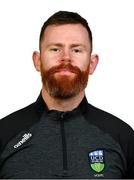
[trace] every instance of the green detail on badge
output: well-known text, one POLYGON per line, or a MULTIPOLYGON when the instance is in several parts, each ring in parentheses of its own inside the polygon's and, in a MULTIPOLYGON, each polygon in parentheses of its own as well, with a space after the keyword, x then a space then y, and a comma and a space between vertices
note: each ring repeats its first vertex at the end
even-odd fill
POLYGON ((94 164, 90 164, 92 169, 97 172, 99 173, 100 172, 104 170, 104 163, 92 163, 94 164))

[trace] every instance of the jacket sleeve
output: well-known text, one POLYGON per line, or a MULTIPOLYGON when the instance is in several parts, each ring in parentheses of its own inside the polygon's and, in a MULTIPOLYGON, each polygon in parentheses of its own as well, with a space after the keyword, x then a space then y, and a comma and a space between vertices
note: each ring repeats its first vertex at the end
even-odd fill
POLYGON ((128 171, 127 178, 129 178, 134 179, 134 131, 132 131, 132 133, 129 139, 128 150, 128 171))
POLYGON ((120 140, 120 144, 121 142, 122 149, 126 158, 127 164, 127 170, 125 179, 134 179, 134 130, 128 125, 129 126, 125 126, 122 130, 124 131, 121 131, 120 140))

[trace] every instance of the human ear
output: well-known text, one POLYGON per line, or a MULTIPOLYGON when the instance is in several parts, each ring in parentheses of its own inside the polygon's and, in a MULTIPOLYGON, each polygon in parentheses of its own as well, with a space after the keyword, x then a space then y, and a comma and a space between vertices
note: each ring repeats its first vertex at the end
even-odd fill
POLYGON ((35 68, 37 71, 40 71, 40 63, 41 65, 40 60, 40 53, 36 51, 34 51, 32 57, 35 68))
POLYGON ((89 69, 89 73, 91 76, 94 72, 97 66, 99 60, 99 56, 96 54, 92 55, 91 54, 90 65, 89 69))

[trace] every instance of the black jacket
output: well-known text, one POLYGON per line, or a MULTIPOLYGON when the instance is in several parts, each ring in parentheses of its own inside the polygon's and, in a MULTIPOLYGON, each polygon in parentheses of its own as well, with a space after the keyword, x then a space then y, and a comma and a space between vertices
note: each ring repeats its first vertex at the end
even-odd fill
POLYGON ((134 132, 130 126, 116 117, 95 107, 94 107, 87 102, 86 98, 84 98, 78 107, 72 111, 68 112, 61 112, 54 110, 49 111, 41 95, 40 95, 36 102, 4 118, 0 122, 0 178, 6 178, 10 179, 21 178, 42 178, 46 179, 65 178, 76 179, 110 178, 114 178, 118 179, 123 178, 134 178, 134 132))

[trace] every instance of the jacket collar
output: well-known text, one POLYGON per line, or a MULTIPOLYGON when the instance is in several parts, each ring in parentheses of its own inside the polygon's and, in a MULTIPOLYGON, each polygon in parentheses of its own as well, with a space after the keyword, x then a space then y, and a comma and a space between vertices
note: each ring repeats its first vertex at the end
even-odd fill
MULTIPOLYGON (((39 116, 40 118, 41 116, 42 115, 44 111, 49 112, 49 110, 43 98, 41 92, 37 99, 35 103, 35 107, 37 112, 39 116)), ((71 111, 74 112, 72 111, 77 111, 78 110, 82 112, 80 113, 84 113, 87 109, 88 105, 88 102, 86 96, 84 96, 83 100, 82 100, 78 106, 78 107, 71 111)))

